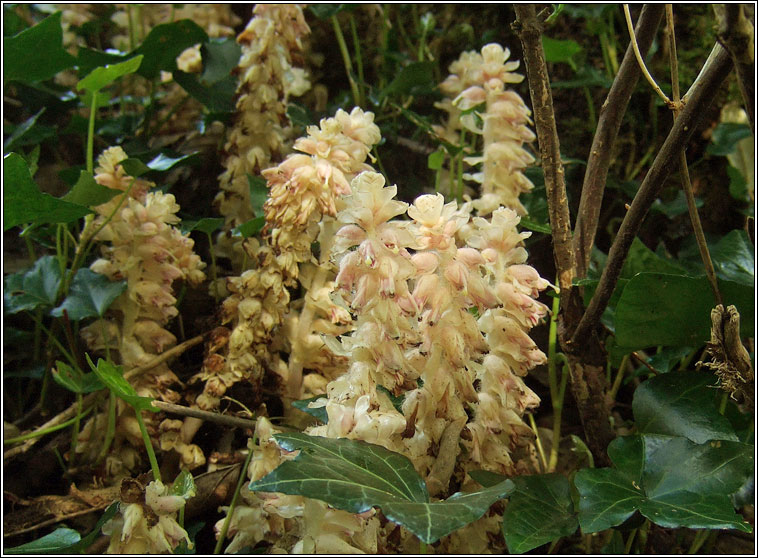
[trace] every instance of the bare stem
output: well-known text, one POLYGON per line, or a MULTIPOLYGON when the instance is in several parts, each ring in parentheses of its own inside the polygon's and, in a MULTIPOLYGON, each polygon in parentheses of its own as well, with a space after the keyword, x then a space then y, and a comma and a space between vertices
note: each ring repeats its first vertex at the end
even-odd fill
POLYGON ((256 421, 206 411, 156 400, 151 403, 156 407, 167 412, 181 416, 193 417, 225 426, 233 427, 248 428, 255 429, 256 421))
POLYGON ((643 75, 659 96, 667 105, 671 105, 671 101, 663 92, 647 69, 637 44, 636 38, 634 30, 634 26, 632 22, 628 4, 624 4, 623 7, 630 39, 634 52, 634 53, 643 75))

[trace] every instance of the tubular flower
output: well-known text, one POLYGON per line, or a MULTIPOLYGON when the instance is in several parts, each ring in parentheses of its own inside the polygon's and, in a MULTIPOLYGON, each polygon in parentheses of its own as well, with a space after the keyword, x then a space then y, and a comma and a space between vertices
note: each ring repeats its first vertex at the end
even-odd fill
MULTIPOLYGON (((244 380, 259 386, 265 370, 281 370, 284 376, 294 377, 290 390, 293 397, 299 396, 303 364, 313 357, 315 349, 323 355, 322 346, 312 335, 314 321, 330 331, 349 320, 349 313, 339 309, 327 299, 322 289, 333 278, 328 263, 315 270, 311 268, 313 242, 318 239, 325 253, 331 242, 339 196, 350 191, 349 181, 358 173, 371 168, 364 162, 372 145, 380 140, 379 128, 373 123, 373 114, 356 107, 349 113, 339 109, 335 117, 322 119, 319 127, 308 127, 308 137, 297 141, 294 147, 302 153, 292 154, 278 166, 262 171, 271 192, 263 208, 266 221, 262 245, 252 255, 259 267, 227 280, 227 287, 231 294, 222 305, 222 321, 230 327, 228 342, 210 351, 198 378, 206 382, 204 393, 197 398, 197 405, 207 409, 215 408, 221 395, 235 383, 244 380), (290 296, 287 288, 298 285, 301 265, 307 270, 303 278, 311 294, 302 303, 302 311, 298 317, 288 320, 287 329, 299 340, 292 345, 289 367, 271 357, 277 352, 272 344, 275 331, 282 326, 290 306, 290 296), (300 339, 311 339, 312 345, 300 343, 300 339), (313 296, 321 291, 321 298, 313 296)), ((341 359, 330 359, 335 364, 341 359)))
MULTIPOLYGON (((180 220, 175 214, 179 209, 172 194, 148 191, 153 184, 128 177, 119 163, 128 157, 119 146, 105 151, 98 160, 96 182, 125 192, 106 203, 94 208, 97 216, 90 226, 99 231, 96 240, 103 241, 102 256, 91 265, 91 269, 115 281, 126 280, 127 288, 109 308, 110 317, 83 328, 82 335, 92 350, 116 351, 125 370, 147 363, 176 342, 175 336, 164 328, 177 313, 172 285, 177 278, 196 285, 204 280, 204 264, 193 251, 193 241, 173 226, 180 220)), ((176 402, 181 398, 170 386, 178 384, 178 379, 164 363, 135 378, 132 383, 140 395, 176 402)), ((172 438, 171 446, 182 455, 185 465, 191 468, 203 463, 204 459, 199 449, 167 431, 160 433, 155 416, 149 416, 149 423, 159 438, 167 436, 172 438)), ((128 430, 127 424, 134 419, 125 408, 120 415, 120 428, 128 430)), ((136 444, 142 446, 141 439, 137 431, 136 444)))
MULTIPOLYGON (((243 47, 238 69, 240 79, 237 89, 236 122, 229 133, 225 150, 228 155, 224 164, 226 169, 220 176, 220 190, 215 201, 225 221, 225 236, 234 227, 253 218, 249 195, 248 176, 258 176, 261 171, 280 159, 287 152, 286 108, 288 96, 300 96, 311 87, 305 71, 296 65, 301 64, 302 38, 310 32, 300 6, 295 4, 257 4, 254 9, 254 15, 236 41, 243 47)), ((223 248, 232 257, 230 241, 221 239, 223 248)))
POLYGON ((470 165, 481 165, 481 171, 463 176, 481 184, 481 197, 474 201, 474 206, 480 215, 488 215, 500 205, 511 208, 523 215, 527 212, 518 200, 519 195, 529 191, 533 186, 522 170, 534 161, 533 157, 523 146, 536 138, 527 125, 531 123, 530 112, 519 95, 506 87, 510 84, 519 83, 524 79, 522 75, 514 73, 520 63, 508 60, 510 51, 492 42, 483 47, 480 54, 473 51, 464 53, 450 67, 451 74, 439 87, 453 100, 447 99, 437 106, 449 113, 446 128, 438 127, 437 132, 444 139, 453 143, 460 143, 459 132, 463 129, 483 136, 483 156, 463 158, 470 165), (476 108, 483 104, 487 107, 482 111, 476 108), (478 121, 484 122, 482 127, 478 126, 478 121))
POLYGON ((103 526, 103 533, 112 537, 106 553, 115 554, 157 554, 172 553, 183 539, 191 549, 192 543, 188 534, 177 522, 177 512, 185 506, 184 496, 169 495, 169 488, 159 481, 152 481, 141 492, 136 481, 131 481, 126 491, 122 483, 122 492, 121 515, 111 520, 103 526))

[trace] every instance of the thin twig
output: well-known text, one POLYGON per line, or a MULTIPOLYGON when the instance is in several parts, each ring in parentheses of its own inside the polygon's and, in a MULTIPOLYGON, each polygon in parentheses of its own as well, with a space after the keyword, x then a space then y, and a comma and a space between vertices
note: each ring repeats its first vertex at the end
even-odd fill
POLYGON ((637 61, 644 76, 659 96, 667 106, 672 105, 670 100, 661 89, 647 69, 637 44, 636 38, 634 30, 634 26, 632 22, 628 4, 624 4, 623 7, 630 39, 637 61))
MULTIPOLYGON (((169 359, 182 353, 191 347, 202 342, 204 337, 203 335, 199 335, 159 355, 147 364, 136 367, 128 371, 124 374, 124 378, 129 379, 154 368, 169 359)), ((48 429, 53 426, 59 425, 72 417, 77 413, 78 403, 75 402, 62 412, 55 416, 39 427, 36 430, 48 429)), ((27 451, 41 439, 39 436, 26 441, 21 445, 10 449, 4 453, 4 460, 7 460, 27 451)), ((87 395, 81 402, 81 407, 85 408, 94 404, 100 392, 94 392, 87 395)))
POLYGON ((206 411, 156 400, 152 401, 153 406, 170 413, 182 416, 192 417, 226 426, 255 429, 256 421, 206 411))
POLYGON ((676 120, 663 145, 641 185, 623 221, 609 252, 608 258, 594 295, 577 328, 572 335, 571 344, 583 343, 596 326, 611 297, 630 247, 650 207, 658 195, 683 145, 685 145, 701 121, 716 93, 728 75, 733 65, 728 52, 718 43, 714 48, 699 75, 686 95, 688 100, 680 115, 676 120))
MULTIPOLYGON (((601 107, 598 124, 588 158, 574 233, 573 246, 576 262, 576 277, 585 278, 597 229, 607 176, 611 161, 612 148, 614 144, 633 91, 639 79, 641 71, 634 54, 633 43, 630 43, 605 101, 601 107)), ((659 4, 646 4, 642 9, 636 28, 637 42, 641 51, 645 52, 649 49, 663 13, 663 6, 659 4)))
MULTIPOLYGON (((684 191, 690 218, 700 254, 703 261, 707 278, 715 297, 717 304, 723 305, 723 299, 720 292, 715 272, 696 205, 688 168, 685 149, 681 149, 679 160, 682 185, 684 191)), ((673 116, 675 120, 679 115, 681 105, 680 98, 677 54, 672 4, 666 4, 666 19, 670 46, 669 50, 672 86, 672 94, 674 102, 673 116)))

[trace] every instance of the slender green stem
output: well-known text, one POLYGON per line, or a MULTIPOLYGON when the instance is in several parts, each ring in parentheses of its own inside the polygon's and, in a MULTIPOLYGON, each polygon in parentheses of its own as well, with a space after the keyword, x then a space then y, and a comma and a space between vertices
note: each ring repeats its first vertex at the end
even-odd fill
POLYGON ((108 419, 105 437, 102 447, 97 457, 96 464, 101 463, 105 458, 115 435, 116 419, 116 410, 117 402, 115 394, 113 392, 109 392, 108 415, 108 419))
POLYGON ((547 472, 548 468, 548 462, 544 450, 536 423, 533 414, 528 414, 530 425, 536 437, 535 441, 542 464, 543 468, 543 471, 547 472))
POLYGON ((228 530, 236 505, 237 500, 243 484, 247 478, 247 472, 250 461, 254 452, 255 438, 253 438, 253 444, 248 445, 248 454, 240 473, 237 485, 218 539, 214 549, 214 554, 221 554, 223 546, 228 530))
POLYGON ((146 449, 153 474, 154 480, 161 481, 161 476, 160 471, 151 441, 139 409, 134 409, 136 416, 146 449))
POLYGON ((30 238, 26 235, 23 236, 30 260, 30 264, 34 264, 36 261, 36 254, 33 243, 30 238))
POLYGON ((63 423, 47 428, 34 431, 17 437, 4 439, 2 444, 8 445, 24 441, 30 439, 43 436, 65 428, 73 424, 77 421, 83 418, 92 411, 92 406, 76 416, 63 423))
POLYGON ((76 459, 76 450, 80 428, 80 423, 82 408, 82 397, 81 393, 76 393, 77 409, 77 413, 74 419, 70 449, 70 455, 69 464, 73 465, 76 459))
POLYGON ((360 100, 359 104, 362 106, 365 100, 364 82, 364 72, 360 42, 357 31, 354 14, 349 13, 349 19, 354 49, 358 75, 359 100, 360 100))
POLYGON ((633 529, 630 533, 627 539, 625 546, 625 550, 624 554, 628 555, 631 551, 631 548, 633 544, 635 537, 638 531, 638 529, 633 529))
POLYGON ((461 149, 457 157, 456 181, 457 187, 455 196, 459 203, 463 201, 463 194, 464 190, 463 179, 463 169, 465 152, 464 147, 466 144, 466 129, 461 129, 460 141, 461 149))
POLYGON ((634 29, 634 25, 631 19, 631 17, 628 4, 624 4, 623 7, 630 39, 636 59, 641 70, 645 78, 659 96, 667 106, 671 106, 671 102, 658 85, 646 67, 638 46, 634 29))
POLYGON ((68 470, 58 448, 53 448, 54 454, 61 468, 64 473, 68 470))
MULTIPOLYGON (((215 253, 212 236, 210 233, 206 233, 209 243, 209 250, 211 261, 211 268, 210 272, 212 285, 217 282, 217 267, 215 253)), ((213 289, 214 297, 218 301, 218 297, 216 289, 213 289)))
POLYGON ((553 406, 553 443, 551 448, 549 461, 546 468, 547 472, 553 472, 557 465, 560 441, 560 433, 562 417, 563 397, 565 390, 566 378, 567 374, 563 371, 560 388, 557 376, 557 318, 560 308, 560 299, 556 296, 553 301, 552 311, 549 329, 548 352, 548 362, 549 384, 551 399, 553 406))
POLYGON ((87 173, 93 174, 94 168, 94 139, 95 121, 97 109, 97 100, 99 91, 93 91, 92 95, 89 118, 88 125, 86 160, 87 173))
POLYGON ((78 364, 73 356, 66 349, 54 335, 42 324, 41 320, 37 320, 36 315, 30 315, 32 319, 39 328, 48 335, 48 340, 53 342, 69 362, 70 364, 76 368, 78 368, 78 364))
POLYGON ((618 370, 614 381, 609 394, 612 400, 615 400, 616 396, 621 385, 622 380, 624 376, 624 372, 627 365, 629 359, 629 355, 625 355, 623 358, 618 370))
POLYGON ((351 59, 347 47, 346 42, 336 15, 330 17, 338 43, 348 77, 349 82, 354 102, 356 105, 360 106, 360 95, 357 84, 354 79, 351 59))

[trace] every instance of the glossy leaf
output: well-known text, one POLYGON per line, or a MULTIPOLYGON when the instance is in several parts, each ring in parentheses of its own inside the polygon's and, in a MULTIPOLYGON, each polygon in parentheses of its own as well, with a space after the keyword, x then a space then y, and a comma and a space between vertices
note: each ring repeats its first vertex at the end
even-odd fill
POLYGON ((62 316, 64 311, 67 311, 70 320, 79 320, 90 317, 103 317, 104 313, 117 297, 127 289, 126 281, 111 281, 105 276, 92 271, 86 268, 81 268, 77 272, 71 284, 70 291, 64 302, 50 313, 54 316, 62 316))
POLYGON ((444 502, 430 502, 425 483, 405 456, 390 451, 380 446, 346 439, 335 439, 297 434, 276 434, 275 438, 278 444, 287 451, 301 450, 294 460, 285 462, 267 476, 250 484, 250 490, 300 495, 325 501, 331 506, 354 513, 361 513, 373 507, 380 507, 387 518, 407 528, 425 542, 431 543, 482 516, 493 503, 508 494, 514 487, 509 479, 478 492, 465 494, 457 493, 444 502))
POLYGON ((616 468, 584 469, 577 472, 574 482, 579 492, 579 521, 584 533, 591 533, 607 529, 622 523, 637 511, 655 523, 663 527, 728 528, 750 531, 750 527, 733 509, 729 495, 738 490, 753 471, 753 447, 739 442, 714 441, 699 445, 684 438, 646 434, 615 439, 608 447, 608 453, 616 468))
POLYGON ((562 537, 572 535, 577 529, 579 525, 571 495, 571 488, 567 478, 559 474, 545 474, 543 475, 520 476, 511 479, 515 485, 515 489, 511 495, 503 517, 503 532, 510 554, 520 554, 562 537))
MULTIPOLYGON (((656 199, 653 203, 650 208, 651 211, 662 213, 670 219, 686 214, 688 211, 688 207, 685 194, 682 190, 677 190, 676 198, 665 202, 660 199, 656 199)), ((699 208, 704 205, 704 201, 701 198, 695 197, 695 206, 699 208)))
POLYGON ((84 170, 82 170, 77 181, 69 192, 60 199, 80 205, 90 207, 99 205, 108 201, 117 195, 124 193, 119 190, 108 188, 97 183, 92 174, 84 170))
POLYGON ((56 361, 56 370, 54 370, 52 375, 54 380, 60 385, 72 392, 82 394, 86 394, 104 389, 105 387, 95 373, 91 372, 85 374, 81 370, 75 369, 68 365, 60 361, 56 361))
POLYGON ((193 476, 188 470, 183 469, 176 478, 169 489, 169 494, 183 497, 186 500, 195 496, 197 492, 193 476))
POLYGON ((206 234, 211 234, 223 226, 224 222, 224 218, 203 218, 196 220, 191 220, 183 219, 179 226, 183 234, 196 230, 206 234))
POLYGON ((89 208, 62 200, 40 191, 31 176, 27 162, 18 153, 10 153, 4 157, 3 179, 4 215, 4 231, 18 225, 29 223, 39 224, 46 223, 66 223, 74 221, 92 212, 89 208))
POLYGON ((151 171, 164 172, 176 167, 195 161, 197 153, 193 152, 185 155, 179 155, 176 157, 172 157, 163 153, 157 155, 146 164, 146 167, 151 171))
POLYGON ((237 226, 232 229, 232 234, 235 236, 241 236, 244 238, 248 238, 257 235, 262 230, 265 223, 265 217, 261 215, 237 226))
POLYGON ((184 19, 171 23, 156 25, 149 33, 140 46, 129 55, 144 54, 144 59, 138 70, 139 74, 149 79, 157 78, 161 71, 172 72, 176 70, 176 59, 185 49, 197 44, 206 42, 208 37, 205 31, 194 22, 188 19, 184 19))
POLYGON ((85 90, 94 94, 123 76, 136 72, 144 59, 144 55, 139 55, 122 62, 97 67, 91 71, 88 75, 77 83, 77 90, 85 90))
POLYGON ((151 170, 144 162, 137 158, 130 157, 122 161, 118 164, 123 168, 126 173, 130 176, 137 178, 145 174, 151 170))
POLYGON ((429 498, 425 484, 407 458, 377 445, 358 442, 346 439, 333 439, 302 434, 276 434, 275 438, 278 444, 287 451, 300 450, 300 454, 292 461, 286 461, 266 477, 250 484, 250 490, 302 495, 323 500, 335 507, 354 513, 361 513, 384 502, 396 501, 428 502, 429 498))
POLYGON ((735 151, 738 142, 753 135, 748 124, 729 122, 721 122, 716 127, 713 132, 711 139, 712 143, 707 147, 706 152, 712 155, 725 156, 735 151))
MULTIPOLYGON (((621 346, 633 349, 655 346, 682 346, 697 347, 710 339, 710 311, 717 304, 705 276, 695 277, 657 273, 640 273, 633 277, 624 288, 616 307, 615 320, 617 343, 621 346)), ((751 316, 754 308, 753 289, 732 281, 719 281, 719 286, 727 304, 735 304, 741 315, 751 316)), ((742 334, 748 335, 752 334, 753 323, 750 319, 741 321, 742 334)))
POLYGON ((511 480, 507 479, 497 485, 472 493, 457 493, 443 501, 430 503, 416 502, 389 502, 380 505, 383 513, 390 520, 401 525, 413 533, 422 541, 429 544, 482 517, 495 502, 505 497, 513 491, 514 486, 511 480))
POLYGON ((62 554, 80 554, 85 552, 102 534, 101 529, 103 525, 115 516, 119 509, 119 502, 117 501, 107 507, 89 534, 84 537, 79 541, 58 551, 62 554))
POLYGON ((724 440, 739 441, 728 419, 720 414, 717 405, 716 377, 705 372, 679 372, 657 376, 645 381, 635 390, 632 405, 638 431, 647 434, 661 434, 685 437, 696 443, 701 444, 711 440, 724 440))
POLYGON ((46 107, 42 107, 38 112, 30 117, 22 123, 15 127, 12 132, 4 143, 3 151, 6 153, 13 150, 18 146, 26 145, 28 143, 23 141, 24 136, 28 134, 35 126, 39 117, 45 112, 46 107))
POLYGON ((237 81, 234 76, 229 76, 213 83, 203 83, 196 75, 176 70, 173 73, 174 79, 186 92, 213 112, 229 112, 234 110, 235 106, 235 97, 237 81))
POLYGON ((32 27, 24 30, 11 37, 3 37, 3 71, 4 79, 8 81, 15 80, 30 83, 42 81, 51 78, 61 71, 73 67, 76 59, 63 48, 63 32, 61 24, 61 12, 56 12, 32 27))
POLYGON ((247 175, 251 206, 255 215, 259 216, 259 217, 263 215, 263 207, 268 197, 269 191, 266 180, 263 177, 247 175))
POLYGON ((29 554, 33 555, 44 554, 60 554, 62 550, 80 541, 81 537, 79 533, 72 529, 64 527, 60 527, 51 533, 33 541, 19 546, 8 548, 4 548, 4 552, 8 554, 29 554))
POLYGON ((61 272, 57 259, 53 256, 43 256, 30 269, 12 274, 5 277, 4 302, 6 312, 13 314, 24 310, 29 311, 41 306, 54 306, 61 279, 61 272))
POLYGON ((722 238, 714 245, 709 247, 711 256, 716 273, 719 278, 733 281, 753 288, 755 284, 755 272, 754 249, 745 231, 741 230, 733 230, 722 238))
POLYGON ((319 395, 313 397, 301 400, 293 401, 292 406, 299 410, 312 416, 324 424, 328 424, 328 415, 325 407, 309 407, 310 403, 317 400, 327 398, 323 395, 319 395))
POLYGON ((107 361, 99 358, 96 367, 87 353, 86 357, 90 366, 106 387, 110 390, 118 397, 122 399, 135 409, 136 411, 145 410, 153 412, 159 412, 159 408, 152 406, 152 398, 138 396, 134 388, 123 376, 123 370, 121 366, 116 366, 107 361))

